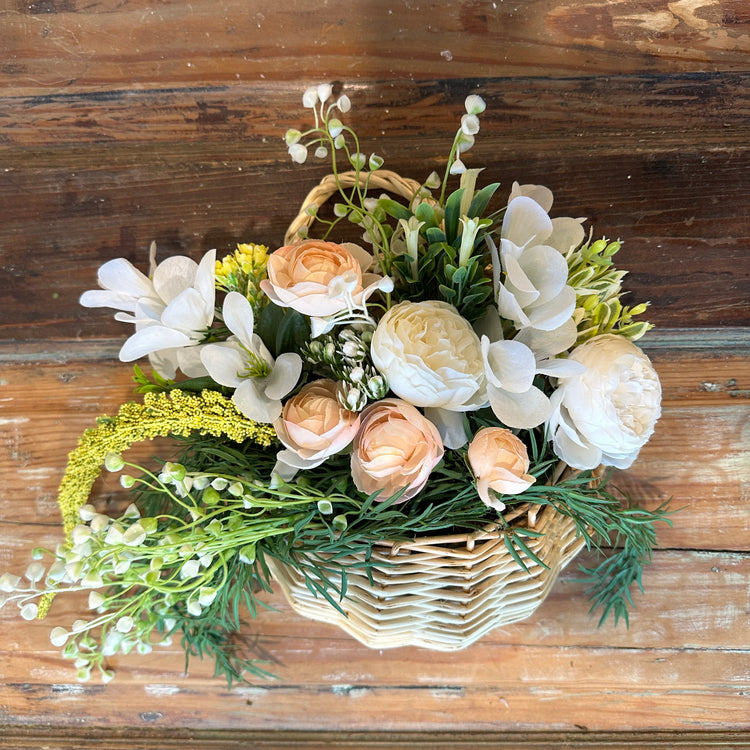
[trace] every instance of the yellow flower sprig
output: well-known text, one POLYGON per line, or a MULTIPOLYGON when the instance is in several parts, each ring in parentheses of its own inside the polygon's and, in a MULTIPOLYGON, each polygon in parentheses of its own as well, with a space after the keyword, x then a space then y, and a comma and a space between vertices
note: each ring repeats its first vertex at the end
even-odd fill
POLYGON ((58 490, 58 503, 62 513, 64 529, 67 535, 79 521, 79 510, 87 502, 92 486, 99 475, 107 454, 122 452, 137 442, 170 435, 185 437, 194 432, 204 435, 225 436, 236 443, 251 439, 260 446, 270 446, 276 437, 272 426, 247 419, 229 400, 216 391, 208 390, 192 393, 175 389, 168 392, 145 393, 143 403, 129 402, 122 405, 115 417, 102 417, 97 420, 97 427, 86 430, 81 437, 77 448, 70 453, 66 470, 58 490))
MULTIPOLYGON (((269 447, 275 439, 275 433, 271 425, 255 422, 246 418, 231 401, 215 391, 204 390, 196 394, 175 389, 168 392, 146 393, 143 402, 126 402, 114 417, 105 416, 98 419, 96 427, 86 430, 80 438, 77 448, 69 454, 67 466, 58 491, 58 503, 62 516, 64 530, 67 538, 79 522, 79 511, 89 498, 94 483, 100 474, 107 455, 112 453, 119 454, 138 442, 169 435, 185 437, 194 432, 204 435, 224 436, 237 443, 250 439, 260 446, 269 447)), ((38 619, 45 617, 53 598, 51 594, 45 594, 40 601, 38 619)))
POLYGON ((257 313, 265 300, 260 291, 260 283, 266 276, 268 253, 268 248, 264 245, 240 243, 234 253, 216 261, 215 274, 217 288, 227 292, 236 291, 246 296, 257 313))

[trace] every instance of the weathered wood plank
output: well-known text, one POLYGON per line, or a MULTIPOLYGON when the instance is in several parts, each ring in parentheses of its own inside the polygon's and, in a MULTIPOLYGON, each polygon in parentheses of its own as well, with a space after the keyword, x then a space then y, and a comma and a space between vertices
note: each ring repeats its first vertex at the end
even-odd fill
MULTIPOLYGON (((322 167, 294 167, 281 158, 282 146, 255 144, 251 147, 235 144, 223 151, 197 151, 190 145, 97 148, 90 150, 10 154, 7 171, 0 173, 0 237, 4 307, 0 328, 5 339, 57 339, 122 335, 122 328, 105 311, 85 311, 76 304, 81 291, 96 286, 96 270, 105 260, 122 255, 146 269, 148 245, 156 239, 161 258, 178 253, 197 255, 212 247, 229 253, 239 241, 255 241, 277 246, 306 193, 324 173, 322 167)), ((617 264, 630 272, 624 283, 633 300, 653 300, 649 318, 661 327, 750 325, 749 237, 745 217, 750 210, 750 193, 744 176, 750 168, 750 150, 698 152, 676 149, 645 155, 600 153, 591 147, 539 151, 519 147, 518 153, 481 151, 495 146, 491 139, 471 156, 470 163, 487 164, 487 179, 500 178, 506 197, 512 181, 546 183, 556 192, 554 215, 587 216, 596 234, 625 240, 617 264)), ((414 163, 414 140, 383 143, 388 165, 403 173, 423 177, 436 163, 414 163)), ((426 160, 436 153, 429 144, 419 146, 426 160)))
POLYGON ((520 6, 486 0, 458 3, 424 2, 395 5, 381 0, 356 5, 338 0, 326 4, 324 13, 316 0, 299 0, 291 11, 286 4, 250 4, 229 0, 154 5, 144 1, 120 3, 109 0, 94 5, 60 0, 44 0, 7 6, 0 20, 6 52, 0 84, 18 91, 46 89, 175 86, 234 83, 240 81, 305 79, 309 77, 408 80, 415 78, 449 78, 473 76, 480 67, 484 75, 503 76, 514 74, 558 76, 633 72, 670 72, 745 69, 749 18, 743 0, 691 3, 646 3, 639 0, 590 0, 574 3, 539 0, 520 6))
POLYGON ((674 731, 592 732, 581 726, 570 732, 502 730, 502 732, 463 730, 459 733, 422 731, 356 732, 348 731, 209 730, 171 729, 167 734, 151 728, 117 727, 113 728, 89 727, 83 737, 80 730, 56 727, 3 728, 0 747, 15 750, 32 750, 41 746, 54 750, 89 748, 113 750, 151 750, 155 745, 166 750, 193 745, 209 750, 245 750, 249 747, 258 747, 264 750, 285 750, 291 747, 313 750, 400 750, 407 747, 419 750, 453 750, 467 748, 474 750, 494 750, 523 748, 527 750, 556 750, 569 747, 585 748, 589 750, 622 750, 626 748, 663 748, 686 750, 702 750, 708 747, 726 747, 730 750, 750 746, 750 737, 747 732, 727 730, 709 731, 674 731))
MULTIPOLYGON (((488 104, 478 142, 496 140, 495 146, 507 151, 533 144, 537 151, 561 138, 588 139, 585 148, 614 151, 644 150, 683 145, 679 135, 691 132, 690 148, 743 146, 748 128, 747 72, 728 73, 656 74, 571 77, 493 77, 487 71, 482 76, 449 80, 413 80, 395 85, 390 79, 362 81, 352 77, 335 84, 336 93, 348 93, 354 107, 346 117, 368 141, 387 133, 390 138, 421 136, 448 139, 455 132, 467 93, 479 93, 488 104)), ((117 89, 101 92, 63 90, 18 97, 7 91, 0 101, 0 145, 18 148, 32 146, 36 154, 53 147, 93 144, 165 144, 199 140, 209 143, 234 143, 264 138, 279 142, 288 127, 309 127, 309 112, 300 105, 305 83, 297 80, 167 89, 117 89)), ((571 143, 571 147, 580 151, 581 144, 571 143)))
MULTIPOLYGON (((269 599, 277 611, 262 611, 255 622, 247 624, 242 640, 251 652, 268 660, 278 679, 228 689, 212 677, 209 663, 193 662, 188 677, 182 675, 183 657, 176 645, 144 657, 133 655, 111 660, 118 677, 109 685, 74 683, 71 667, 46 640, 50 627, 66 624, 81 613, 60 597, 47 621, 8 629, 0 655, 0 670, 4 692, 0 724, 72 726, 82 721, 99 726, 148 726, 214 729, 335 729, 346 712, 348 730, 573 730, 577 726, 599 731, 660 727, 678 730, 750 727, 747 710, 750 669, 748 658, 746 595, 750 556, 660 551, 646 575, 647 595, 638 596, 630 630, 595 629, 595 621, 585 615, 580 588, 569 569, 533 620, 497 630, 464 652, 443 653, 411 648, 380 651, 367 649, 330 626, 300 619, 278 595, 269 599)), ((0 621, 8 626, 12 614, 3 610, 0 621)))
MULTIPOLYGON (((750 506, 748 502, 750 403, 748 396, 750 361, 743 353, 733 356, 708 358, 700 353, 657 351, 651 353, 664 385, 664 413, 651 440, 634 466, 616 481, 638 501, 653 506, 672 496, 674 507, 686 508, 675 517, 674 528, 660 528, 660 545, 669 548, 747 550, 750 537, 750 506)), ((77 362, 17 365, 5 364, 1 372, 0 399, 0 466, 0 496, 25 499, 22 505, 0 506, 0 518, 57 523, 56 492, 68 452, 75 447, 77 436, 101 415, 115 413, 121 402, 135 397, 129 366, 114 361, 77 362)), ((134 459, 145 460, 157 450, 149 443, 133 451, 134 459)), ((118 493, 118 485, 112 477, 97 490, 106 496, 118 493)))

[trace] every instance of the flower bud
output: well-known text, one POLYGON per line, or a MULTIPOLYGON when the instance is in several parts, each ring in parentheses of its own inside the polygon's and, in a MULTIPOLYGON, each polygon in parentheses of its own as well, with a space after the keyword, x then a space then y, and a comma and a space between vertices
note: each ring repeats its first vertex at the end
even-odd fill
POLYGON ((485 111, 486 107, 486 104, 481 96, 473 94, 468 96, 465 101, 465 108, 467 113, 471 115, 478 115, 485 111))
POLYGON ((125 463, 121 456, 118 454, 109 452, 105 458, 104 465, 107 470, 111 472, 115 472, 120 471, 124 467, 125 463))
POLYGON ((288 152, 290 156, 295 163, 303 163, 307 160, 308 151, 307 147, 300 143, 297 143, 292 145, 288 148, 288 152))
POLYGON ((302 101, 305 108, 311 108, 315 107, 318 102, 318 88, 314 86, 305 90, 302 101))
POLYGON ((464 135, 474 136, 479 132, 480 128, 479 119, 474 114, 465 114, 461 119, 461 129, 464 135))
POLYGON ((290 146, 300 141, 302 135, 300 131, 295 129, 290 129, 286 131, 285 138, 286 145, 290 146))
POLYGON ((342 122, 336 118, 332 118, 332 119, 328 121, 327 127, 329 135, 334 139, 337 139, 342 134, 344 126, 342 122))
POLYGON ((60 647, 64 646, 68 639, 69 635, 65 629, 61 627, 54 627, 50 634, 50 641, 54 647, 60 647))
POLYGON ((20 614, 23 619, 28 621, 33 620, 37 617, 38 611, 38 604, 30 602, 20 608, 20 614))

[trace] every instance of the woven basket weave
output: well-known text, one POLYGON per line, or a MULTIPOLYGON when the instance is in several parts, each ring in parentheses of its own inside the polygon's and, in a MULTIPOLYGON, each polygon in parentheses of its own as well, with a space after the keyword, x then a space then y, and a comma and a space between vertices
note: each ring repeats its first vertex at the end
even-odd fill
MULTIPOLYGON (((402 177, 394 172, 386 170, 379 170, 372 173, 359 173, 359 180, 356 172, 351 171, 342 173, 338 175, 339 182, 344 189, 353 187, 358 183, 363 186, 366 182, 368 189, 378 189, 389 193, 393 193, 410 200, 417 194, 421 187, 419 183, 411 179, 402 177)), ((310 227, 316 219, 307 210, 313 207, 319 209, 338 189, 335 176, 331 174, 323 178, 319 184, 310 191, 304 200, 297 216, 291 223, 285 235, 285 246, 300 240, 299 231, 310 227)))
MULTIPOLYGON (((585 544, 572 519, 547 506, 526 504, 510 509, 503 515, 506 523, 542 532, 541 536, 524 538, 530 549, 547 567, 525 558, 526 571, 507 550, 503 531, 494 523, 479 531, 452 535, 417 538, 409 542, 374 541, 369 575, 362 567, 362 560, 352 555, 335 560, 347 570, 346 593, 338 610, 323 597, 311 592, 299 570, 268 557, 268 566, 291 607, 303 617, 336 625, 367 646, 380 649, 413 645, 446 652, 465 648, 495 628, 525 619, 541 605, 560 572, 585 544)), ((308 227, 315 221, 306 208, 313 205, 319 208, 338 188, 330 175, 308 194, 297 218, 291 224, 285 239, 287 245, 298 240, 301 227, 308 227)), ((369 185, 411 199, 419 189, 419 184, 391 172, 381 171, 370 175, 369 185)), ((354 172, 338 176, 344 187, 352 187, 357 179, 354 172)), ((337 586, 342 581, 334 565, 326 573, 337 586)), ((569 470, 560 462, 553 481, 569 470)))
MULTIPOLYGON (((529 617, 544 600, 560 572, 585 544, 572 519, 546 506, 534 519, 534 508, 521 523, 543 533, 543 537, 527 538, 528 545, 547 568, 529 559, 524 560, 529 571, 524 570, 507 550, 502 532, 490 526, 485 532, 416 539, 410 542, 395 543, 384 540, 375 543, 372 555, 372 582, 360 567, 362 561, 351 556, 336 559, 347 569, 347 590, 339 611, 320 595, 316 597, 306 586, 303 576, 294 568, 274 560, 268 559, 269 567, 291 607, 302 616, 336 625, 367 646, 380 649, 404 646, 417 646, 443 651, 459 650, 468 646, 494 629, 529 617)), ((333 568, 329 574, 334 583, 341 583, 333 568)))

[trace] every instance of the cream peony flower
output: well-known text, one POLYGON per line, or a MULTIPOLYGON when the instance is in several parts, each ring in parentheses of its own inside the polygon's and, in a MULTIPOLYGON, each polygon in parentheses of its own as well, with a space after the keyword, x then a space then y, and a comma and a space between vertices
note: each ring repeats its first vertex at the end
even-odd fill
POLYGON ((344 408, 337 399, 337 384, 334 380, 320 379, 307 384, 294 396, 287 401, 279 418, 274 421, 274 427, 279 438, 286 448, 277 454, 277 462, 274 472, 288 482, 301 469, 308 469, 319 465, 329 457, 345 449, 353 440, 360 426, 360 415, 344 408))
POLYGON ((370 405, 361 413, 361 427, 354 440, 351 461, 352 476, 356 487, 362 492, 369 494, 380 491, 379 500, 386 500, 403 488, 407 488, 399 502, 410 499, 421 491, 434 467, 438 464, 444 453, 443 445, 436 427, 413 406, 399 399, 388 398, 370 405))
POLYGON ((546 187, 533 185, 521 186, 514 183, 501 230, 501 245, 499 251, 492 245, 495 286, 499 310, 502 317, 512 321, 518 330, 529 327, 551 332, 568 323, 575 308, 575 291, 567 284, 568 268, 564 254, 581 243, 585 236, 581 220, 564 217, 550 219, 548 212, 552 204, 552 194, 546 187), (500 282, 500 270, 506 275, 500 282))
POLYGON ((245 296, 237 292, 229 292, 224 300, 223 309, 224 322, 232 333, 226 342, 206 345, 202 348, 201 357, 204 366, 211 377, 220 384, 235 389, 232 400, 240 411, 255 422, 272 423, 282 411, 281 400, 297 385, 302 369, 302 359, 295 353, 282 353, 275 360, 258 335, 254 333, 254 317, 252 305, 245 296))
POLYGON ((415 406, 440 408, 452 411, 468 411, 480 408, 486 401, 484 372, 480 341, 470 324, 448 303, 430 300, 419 302, 402 302, 388 310, 379 322, 371 341, 371 356, 376 368, 388 379, 392 392, 415 406))
POLYGON ((121 361, 132 361, 148 354, 154 367, 164 377, 173 378, 178 367, 187 375, 195 377, 207 374, 200 361, 200 345, 206 331, 213 322, 215 293, 215 250, 210 250, 198 264, 188 257, 179 256, 170 257, 154 268, 151 280, 122 258, 107 262, 99 269, 98 280, 103 289, 87 291, 80 297, 80 303, 87 307, 111 307, 121 311, 114 316, 118 320, 135 324, 136 332, 126 340, 120 352, 121 361))
POLYGON ((478 493, 485 504, 501 513, 505 508, 505 504, 496 497, 490 494, 490 490, 502 494, 514 495, 522 493, 535 482, 535 477, 527 473, 530 462, 525 444, 509 430, 498 427, 486 427, 478 431, 469 445, 467 457, 477 480, 476 485, 478 493))
POLYGON ((585 371, 577 375, 560 378, 559 386, 552 396, 553 412, 547 422, 547 430, 556 454, 573 468, 592 469, 601 464, 626 469, 633 463, 641 448, 651 436, 660 413, 661 388, 658 376, 647 356, 636 346, 625 338, 611 334, 604 334, 591 339, 572 351, 570 359, 585 366, 585 371))
POLYGON ((339 244, 317 240, 307 240, 280 248, 269 256, 267 268, 268 278, 261 282, 261 288, 271 301, 282 307, 289 307, 313 319, 313 337, 324 333, 332 327, 325 321, 335 316, 344 316, 337 323, 348 321, 352 315, 354 320, 366 318, 365 303, 368 297, 378 289, 389 291, 393 288, 392 280, 369 272, 374 260, 364 249, 352 243, 339 244))

